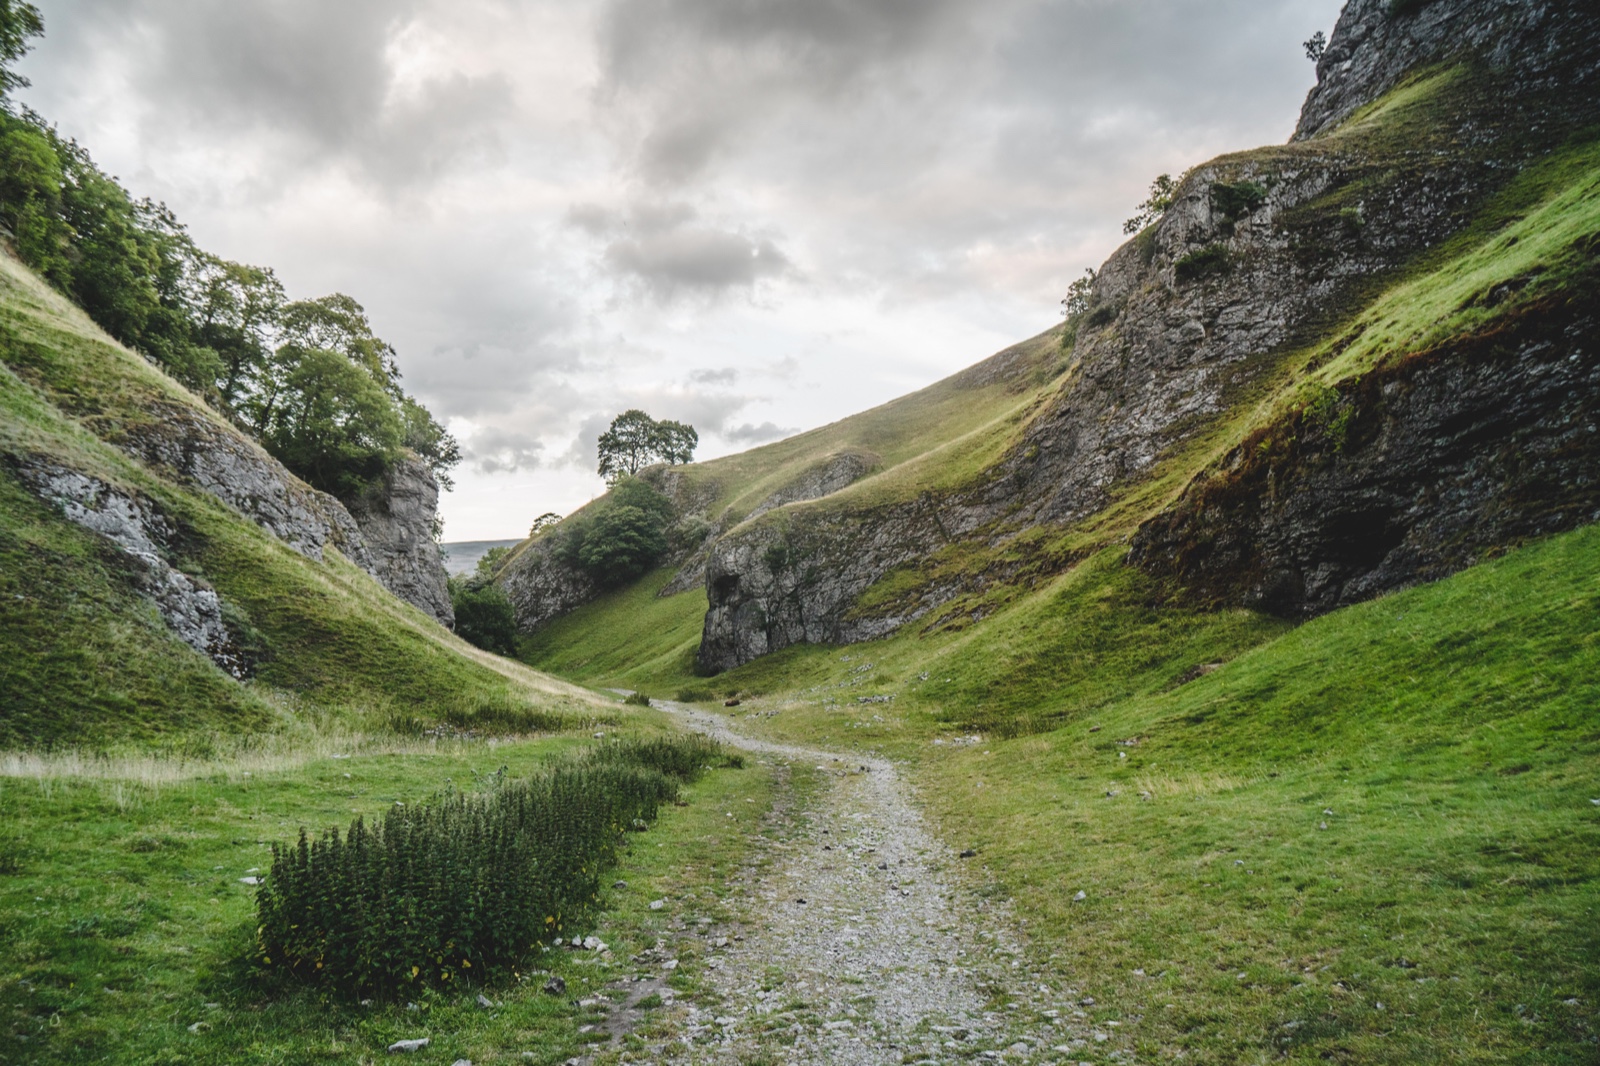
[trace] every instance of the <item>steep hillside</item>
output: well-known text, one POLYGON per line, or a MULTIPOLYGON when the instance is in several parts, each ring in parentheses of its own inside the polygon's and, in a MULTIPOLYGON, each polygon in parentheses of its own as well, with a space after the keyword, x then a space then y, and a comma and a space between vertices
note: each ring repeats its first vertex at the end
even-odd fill
POLYGON ((467 723, 485 707, 593 706, 581 691, 480 653, 450 635, 431 615, 399 601, 371 573, 414 574, 415 544, 374 543, 336 501, 307 487, 168 377, 107 338, 85 316, 13 259, 0 256, 0 644, 0 747, 71 743, 97 745, 197 731, 239 734, 347 712, 361 725, 406 716, 425 722, 451 717, 467 723))
MULTIPOLYGON (((1600 162, 1600 19, 1561 4, 1533 7, 1466 0, 1407 6, 1360 0, 1341 15, 1295 141, 1211 160, 1186 175, 1166 213, 1117 252, 1099 272, 1086 311, 1036 342, 1026 370, 1007 375, 1007 404, 972 405, 970 418, 919 424, 915 449, 830 480, 828 464, 897 405, 738 457, 653 473, 681 504, 712 519, 706 547, 679 553, 675 580, 646 579, 670 596, 702 581, 708 602, 696 653, 697 671, 714 674, 796 644, 847 644, 917 625, 923 634, 981 619, 1107 549, 1159 580, 1144 595, 1181 611, 1227 603, 1299 618, 1457 570, 1505 547, 1600 518, 1600 440, 1593 430, 1600 354, 1594 351, 1600 162), (774 491, 801 470, 793 496, 774 491), (1061 355, 1042 350, 1059 335, 1061 355)), ((575 661, 593 638, 633 639, 632 626, 586 609, 532 638, 534 661, 575 661)), ((528 595, 530 566, 506 578, 527 631, 593 597, 594 587, 569 584, 561 597, 528 595)), ((902 402, 932 415, 958 378, 902 402)), ((652 634, 651 646, 688 644, 687 610, 673 610, 675 640, 652 634)))

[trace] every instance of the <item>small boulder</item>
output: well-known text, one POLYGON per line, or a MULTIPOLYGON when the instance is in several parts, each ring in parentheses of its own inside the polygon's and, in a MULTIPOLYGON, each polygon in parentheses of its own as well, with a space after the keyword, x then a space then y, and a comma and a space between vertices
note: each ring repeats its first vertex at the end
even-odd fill
POLYGON ((552 975, 549 979, 543 986, 543 991, 548 994, 555 995, 561 995, 565 993, 567 988, 566 983, 563 978, 557 975, 552 975))
POLYGON ((975 857, 977 853, 974 849, 969 848, 963 850, 959 853, 959 857, 965 859, 975 857))
POLYGON ((413 1053, 428 1047, 431 1042, 429 1038, 415 1038, 417 1039, 401 1040, 397 1041, 388 1046, 387 1051, 392 1054, 397 1053, 413 1053))

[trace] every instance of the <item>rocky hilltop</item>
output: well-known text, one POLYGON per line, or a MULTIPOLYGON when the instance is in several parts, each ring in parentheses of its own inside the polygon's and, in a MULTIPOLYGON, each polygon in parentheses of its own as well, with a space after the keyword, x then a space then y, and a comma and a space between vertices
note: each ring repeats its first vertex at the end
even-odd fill
MULTIPOLYGON (((1000 461, 959 490, 908 495, 888 506, 793 508, 781 521, 746 523, 714 543, 707 568, 708 611, 698 657, 704 671, 722 670, 798 641, 850 642, 884 634, 999 574, 929 575, 911 592, 864 611, 863 595, 887 575, 960 543, 997 544, 1039 527, 1081 528, 1188 462, 1202 466, 1176 500, 1149 498, 1154 510, 1133 538, 1132 559, 1188 596, 1306 615, 1460 568, 1500 545, 1600 518, 1593 471, 1600 468, 1594 317, 1581 307, 1594 277, 1536 297, 1451 340, 1368 352, 1370 365, 1336 366, 1367 325, 1360 317, 1382 294, 1481 223, 1510 182, 1596 118, 1600 17, 1575 5, 1440 1, 1422 6, 1355 0, 1340 17, 1291 144, 1219 158, 1189 172, 1165 217, 1124 245, 1100 270, 1059 385, 1000 461), (1269 425, 1250 425, 1243 411, 1279 393, 1269 425), (1346 373, 1319 378, 1315 361, 1346 373)), ((1528 287, 1524 277, 1472 297, 1493 305, 1528 287)), ((1592 243, 1574 253, 1593 263, 1592 243)))

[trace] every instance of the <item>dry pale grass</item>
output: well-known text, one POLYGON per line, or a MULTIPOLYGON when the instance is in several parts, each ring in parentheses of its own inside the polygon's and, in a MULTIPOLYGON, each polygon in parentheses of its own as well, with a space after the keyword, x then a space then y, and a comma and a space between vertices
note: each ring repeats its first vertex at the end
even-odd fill
POLYGON ((197 745, 200 755, 177 752, 143 752, 107 753, 73 749, 44 752, 0 752, 0 779, 33 779, 38 781, 93 780, 121 782, 135 786, 153 787, 219 775, 229 779, 294 770, 312 762, 358 756, 435 754, 471 745, 497 746, 517 739, 462 739, 446 737, 409 737, 387 734, 337 731, 305 735, 266 735, 244 738, 213 738, 210 745, 197 745))

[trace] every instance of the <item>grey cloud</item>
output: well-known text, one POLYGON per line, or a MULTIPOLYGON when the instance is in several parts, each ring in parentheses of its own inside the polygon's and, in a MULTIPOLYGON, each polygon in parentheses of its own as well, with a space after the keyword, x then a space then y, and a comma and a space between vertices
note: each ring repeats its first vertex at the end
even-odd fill
POLYGON ((740 234, 703 227, 688 227, 611 243, 604 255, 605 262, 618 272, 639 279, 657 298, 670 298, 684 292, 715 292, 730 288, 747 287, 764 278, 784 275, 793 269, 789 259, 769 240, 748 238, 740 234))
POLYGON ((644 130, 633 150, 641 171, 654 180, 679 183, 698 175, 733 136, 757 122, 771 122, 785 106, 801 100, 844 104, 887 70, 933 45, 959 40, 962 27, 986 5, 977 0, 665 0, 612 0, 602 24, 602 99, 627 101, 642 109, 644 130))
POLYGON ((542 465, 544 445, 538 438, 530 434, 489 427, 472 434, 465 447, 466 456, 481 473, 508 473, 536 469, 542 465))
POLYGON ((769 420, 758 425, 747 423, 722 431, 720 435, 732 443, 747 444, 756 444, 783 438, 798 432, 797 428, 780 427, 769 420))
POLYGON ((591 203, 575 204, 567 210, 567 224, 608 241, 601 260, 615 275, 639 284, 656 299, 667 300, 686 294, 714 295, 729 289, 750 287, 762 279, 789 275, 795 270, 787 255, 768 237, 752 236, 703 221, 695 207, 680 201, 643 201, 620 208, 591 203))
POLYGON ((707 368, 693 369, 688 376, 691 382, 697 384, 731 385, 737 382, 739 375, 739 370, 733 366, 714 369, 707 368))
POLYGON ((134 90, 153 105, 146 120, 148 140, 187 139, 198 128, 221 136, 269 132, 285 138, 281 168, 294 171, 327 159, 352 162, 367 179, 389 188, 413 187, 464 159, 497 146, 497 127, 509 113, 509 82, 502 73, 473 77, 459 73, 396 93, 389 51, 399 30, 428 6, 425 0, 285 0, 215 3, 204 0, 84 0, 43 0, 48 45, 61 62, 78 65, 84 74, 105 63, 109 51, 127 68, 134 90))
POLYGON ((566 452, 561 455, 559 461, 562 465, 594 471, 598 465, 598 439, 609 427, 616 414, 593 414, 584 419, 566 452))

